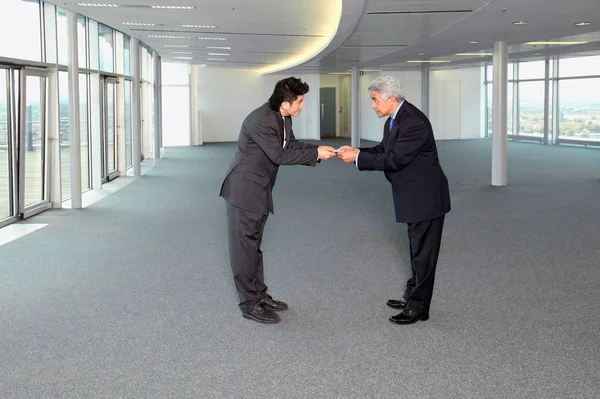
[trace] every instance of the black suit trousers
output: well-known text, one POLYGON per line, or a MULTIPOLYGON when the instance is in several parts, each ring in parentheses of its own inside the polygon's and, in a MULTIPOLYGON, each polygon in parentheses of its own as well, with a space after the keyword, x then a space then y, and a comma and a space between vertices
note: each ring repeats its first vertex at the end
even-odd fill
POLYGON ((264 229, 268 216, 234 207, 226 200, 226 208, 228 228, 230 262, 235 284, 240 300, 240 307, 243 312, 251 310, 254 305, 266 297, 267 287, 264 282, 263 254, 260 248, 264 229))
POLYGON ((421 313, 428 313, 432 297, 433 292, 436 268, 438 258, 441 244, 442 233, 445 215, 434 219, 420 222, 408 223, 408 234, 410 246, 412 277, 407 281, 404 297, 408 302, 407 309, 421 313))

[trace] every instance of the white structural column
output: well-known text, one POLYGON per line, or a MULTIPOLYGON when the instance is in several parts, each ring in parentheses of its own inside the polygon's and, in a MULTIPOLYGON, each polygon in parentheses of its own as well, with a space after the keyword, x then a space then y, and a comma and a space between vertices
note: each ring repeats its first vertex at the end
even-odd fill
POLYGON ((493 49, 493 98, 492 105, 493 109, 492 118, 493 125, 492 134, 492 169, 491 184, 494 186, 507 186, 507 79, 508 57, 508 46, 506 41, 494 42, 493 49))
POLYGON ((68 41, 68 69, 69 91, 69 136, 70 144, 71 198, 71 207, 74 209, 82 208, 81 162, 80 118, 79 78, 78 49, 77 13, 68 10, 67 15, 68 41))
POLYGON ((154 153, 156 159, 160 159, 162 155, 161 151, 162 147, 162 105, 161 94, 162 90, 161 71, 161 58, 155 50, 153 53, 154 73, 154 127, 155 131, 154 138, 154 153))
POLYGON ((198 80, 199 66, 195 64, 191 64, 189 68, 190 105, 190 142, 192 146, 203 145, 201 110, 199 110, 198 93, 198 80))
POLYGON ((422 91, 421 95, 422 101, 421 110, 425 115, 429 115, 429 103, 430 93, 430 66, 426 64, 423 64, 421 70, 421 91, 422 91))
POLYGON ((132 60, 133 74, 132 101, 132 145, 133 157, 132 162, 133 164, 134 176, 141 176, 141 156, 142 152, 141 143, 141 130, 142 130, 140 93, 141 86, 140 81, 141 77, 140 50, 140 41, 132 37, 131 40, 132 60))
POLYGON ((358 69, 356 66, 351 69, 351 147, 357 147, 360 145, 359 122, 359 76, 358 69))

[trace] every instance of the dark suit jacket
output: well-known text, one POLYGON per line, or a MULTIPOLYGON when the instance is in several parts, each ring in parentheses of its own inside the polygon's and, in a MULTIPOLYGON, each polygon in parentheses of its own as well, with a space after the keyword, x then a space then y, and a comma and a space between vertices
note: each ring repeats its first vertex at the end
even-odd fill
POLYGON ((451 210, 448 182, 439 162, 436 145, 431 124, 426 116, 417 108, 405 100, 397 114, 390 132, 389 127, 389 117, 385 123, 383 139, 377 146, 369 148, 360 148, 360 153, 358 157, 358 170, 373 170, 384 171, 385 177, 392 184, 396 221, 405 223, 432 220, 447 213, 451 210))
POLYGON ((231 205, 246 210, 266 215, 274 212, 273 206, 272 191, 275 183, 279 165, 303 165, 316 166, 318 155, 317 145, 305 143, 296 140, 293 133, 291 117, 285 117, 286 147, 282 147, 283 143, 284 121, 280 113, 271 109, 267 102, 246 116, 242 124, 235 155, 221 187, 220 196, 224 197, 231 205))

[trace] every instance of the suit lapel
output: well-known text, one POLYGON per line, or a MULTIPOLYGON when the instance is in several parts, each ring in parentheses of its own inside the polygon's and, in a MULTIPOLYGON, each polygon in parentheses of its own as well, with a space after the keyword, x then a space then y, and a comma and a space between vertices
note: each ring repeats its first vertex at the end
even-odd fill
POLYGON ((391 117, 386 120, 386 124, 384 132, 384 138, 387 131, 389 133, 388 137, 387 135, 387 140, 385 140, 386 148, 391 149, 396 141, 398 129, 401 119, 405 112, 405 106, 407 105, 407 101, 405 99, 404 102, 398 111, 394 120, 393 125, 391 131, 390 131, 389 126, 389 122, 391 117))

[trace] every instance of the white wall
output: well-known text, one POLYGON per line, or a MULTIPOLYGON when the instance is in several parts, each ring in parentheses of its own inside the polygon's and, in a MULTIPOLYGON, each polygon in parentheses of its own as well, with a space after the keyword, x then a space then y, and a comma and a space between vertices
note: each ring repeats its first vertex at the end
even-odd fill
POLYGON ((482 96, 483 74, 482 67, 432 71, 430 78, 430 113, 429 117, 432 124, 436 140, 453 139, 471 139, 483 137, 481 103, 486 99, 482 96))
MULTIPOLYGON (((264 103, 268 100, 277 81, 289 76, 277 74, 271 75, 261 75, 252 70, 200 68, 198 72, 198 106, 202 116, 203 143, 237 141, 243 120, 250 112, 264 103)), ((298 117, 293 118, 293 130, 297 139, 319 139, 319 100, 318 96, 319 78, 318 74, 294 75, 309 84, 311 90, 305 97, 304 109, 298 117)))
MULTIPOLYGON (((268 100, 277 81, 291 75, 287 74, 260 75, 251 70, 200 68, 198 72, 198 87, 199 107, 202 113, 203 142, 214 142, 237 141, 241 124, 247 114, 268 100)), ((482 95, 483 78, 481 68, 474 68, 432 71, 430 79, 430 117, 437 140, 483 138, 481 104, 484 99, 482 95)), ((321 77, 316 74, 294 75, 308 83, 311 89, 305 97, 305 106, 301 114, 293 119, 294 133, 298 139, 318 140, 320 136, 319 103, 319 87, 337 87, 338 99, 338 109, 342 105, 342 112, 337 123, 339 137, 350 137, 350 77, 321 77)), ((421 107, 421 70, 406 70, 401 71, 367 72, 359 78, 359 135, 363 139, 379 142, 383 135, 383 124, 386 118, 379 119, 371 107, 370 93, 366 90, 370 82, 382 74, 393 75, 400 79, 406 99, 417 107, 421 107)))
POLYGON ((343 137, 350 138, 351 136, 351 77, 348 75, 343 75, 340 79, 340 88, 341 86, 340 94, 340 106, 341 108, 339 137, 343 137))

